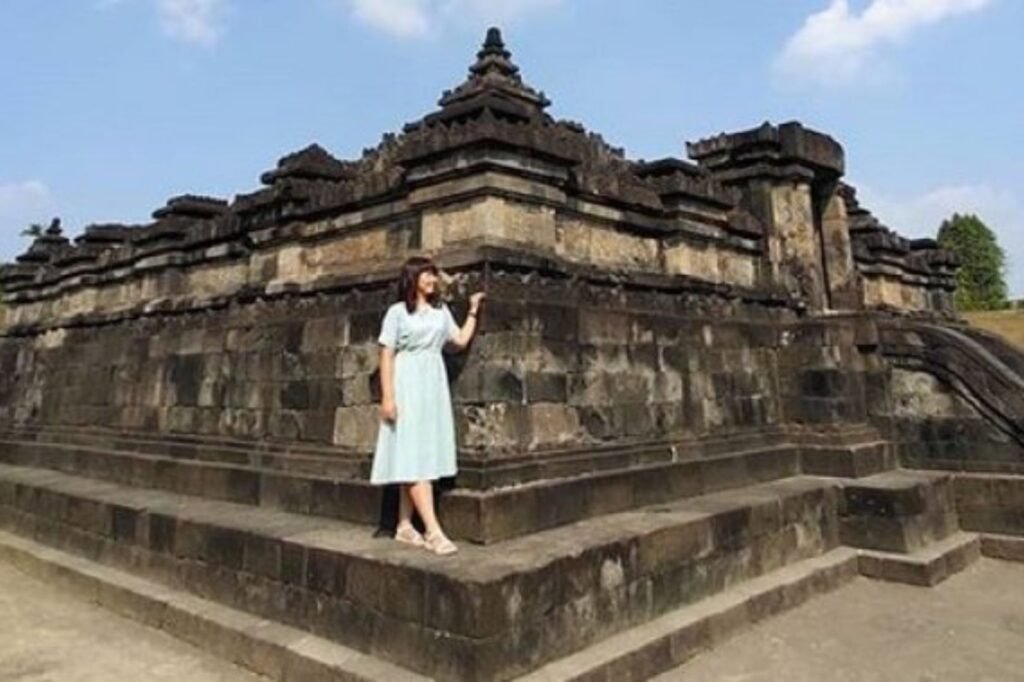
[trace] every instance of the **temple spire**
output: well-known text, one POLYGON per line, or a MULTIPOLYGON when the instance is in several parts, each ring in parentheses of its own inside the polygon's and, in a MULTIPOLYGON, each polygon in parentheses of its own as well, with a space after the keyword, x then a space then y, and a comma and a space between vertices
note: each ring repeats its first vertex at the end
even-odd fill
POLYGON ((490 27, 487 31, 484 44, 478 54, 478 59, 482 59, 486 56, 496 55, 507 59, 512 55, 505 47, 500 28, 496 27, 490 27))
POLYGON ((511 60, 511 52, 507 49, 499 27, 490 27, 474 62, 469 68, 469 75, 465 81, 453 90, 445 91, 439 101, 441 110, 427 116, 423 121, 408 125, 406 129, 414 129, 423 124, 473 119, 487 111, 501 118, 517 121, 539 120, 545 118, 544 109, 551 104, 544 94, 524 83, 520 75, 520 68, 511 60))
POLYGON ((502 76, 521 83, 521 79, 518 75, 519 68, 511 62, 511 52, 506 49, 500 29, 492 26, 488 31, 483 45, 477 54, 477 62, 470 67, 471 74, 482 77, 495 71, 502 76))

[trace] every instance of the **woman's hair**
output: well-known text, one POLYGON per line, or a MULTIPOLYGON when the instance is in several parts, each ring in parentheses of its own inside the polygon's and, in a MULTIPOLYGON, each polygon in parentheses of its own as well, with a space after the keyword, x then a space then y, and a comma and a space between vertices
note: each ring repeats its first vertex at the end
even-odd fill
MULTIPOLYGON (((430 272, 437 276, 438 270, 432 259, 422 256, 415 256, 409 258, 404 264, 399 278, 398 289, 398 300, 406 305, 407 312, 415 313, 418 277, 424 272, 430 272)), ((438 294, 436 290, 430 297, 428 301, 431 305, 437 305, 438 294)))

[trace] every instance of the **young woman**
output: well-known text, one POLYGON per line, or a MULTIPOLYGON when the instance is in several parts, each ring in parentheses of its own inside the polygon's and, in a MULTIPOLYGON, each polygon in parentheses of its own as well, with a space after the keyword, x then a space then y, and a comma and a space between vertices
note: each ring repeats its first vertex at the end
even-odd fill
POLYGON ((472 295, 467 320, 460 329, 448 307, 437 299, 438 270, 431 259, 415 256, 406 262, 400 276, 398 301, 389 307, 384 317, 378 341, 380 346, 381 418, 371 476, 372 484, 400 483, 398 524, 394 539, 442 554, 454 553, 458 549, 444 534, 435 515, 432 480, 456 474, 456 450, 454 424, 447 375, 441 352, 446 344, 463 350, 475 334, 477 318, 484 295, 481 291, 472 295), (414 506, 425 526, 425 534, 421 535, 410 522, 414 506))

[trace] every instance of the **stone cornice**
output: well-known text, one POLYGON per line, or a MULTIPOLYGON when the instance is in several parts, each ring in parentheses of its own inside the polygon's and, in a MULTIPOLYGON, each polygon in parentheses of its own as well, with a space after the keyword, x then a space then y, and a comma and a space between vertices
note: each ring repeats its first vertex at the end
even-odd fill
POLYGON ((860 270, 867 275, 885 275, 898 277, 905 282, 952 291, 956 288, 955 277, 960 264, 955 254, 940 248, 935 240, 926 238, 912 239, 903 237, 884 225, 869 211, 860 205, 855 188, 843 182, 838 190, 846 206, 854 258, 860 270))
POLYGON ((758 128, 731 134, 722 134, 687 144, 688 155, 724 181, 728 182, 761 177, 835 181, 845 173, 845 155, 842 146, 829 136, 806 128, 795 121, 776 126, 766 122, 758 128))
POLYGON ((164 267, 194 267, 222 259, 225 252, 241 254, 273 244, 331 238, 360 229, 375 229, 403 216, 412 217, 431 206, 488 196, 497 196, 550 206, 568 215, 579 214, 600 222, 608 222, 621 230, 665 238, 722 242, 729 248, 759 253, 760 225, 737 208, 723 213, 724 202, 697 202, 695 209, 678 202, 672 210, 657 210, 627 202, 617 202, 599 187, 580 187, 566 178, 540 172, 535 165, 509 165, 518 158, 515 154, 495 165, 485 153, 471 162, 458 161, 456 169, 428 174, 378 202, 368 201, 348 205, 352 210, 314 205, 311 201, 295 202, 296 192, 286 193, 283 188, 296 186, 290 182, 264 190, 268 201, 279 201, 282 191, 294 202, 275 219, 264 223, 249 220, 233 211, 211 219, 190 221, 169 215, 148 228, 107 227, 94 229, 81 237, 77 249, 62 251, 61 267, 25 268, 8 271, 12 278, 7 283, 6 300, 13 304, 49 298, 83 287, 129 278, 142 269, 152 270, 154 261, 164 267), (553 200, 549 192, 535 193, 511 191, 487 180, 489 172, 527 178, 538 185, 553 186, 565 200, 553 200), (454 179, 475 177, 481 180, 477 187, 468 191, 442 191, 428 201, 411 201, 409 193, 433 186, 443 188, 454 179), (610 207, 622 212, 620 219, 610 221, 599 213, 587 210, 588 205, 610 207), (323 227, 352 212, 367 214, 362 220, 335 228, 323 227), (117 249, 97 249, 92 245, 100 235, 108 236, 117 249), (83 258, 71 258, 74 253, 83 253, 83 258), (719 217, 711 217, 707 211, 717 212, 719 217))
MULTIPOLYGON (((577 280, 615 287, 691 294, 727 302, 797 310, 798 306, 784 295, 768 291, 712 282, 682 275, 621 271, 569 261, 552 254, 524 248, 478 244, 449 250, 437 257, 438 266, 450 271, 509 270, 577 280)), ((144 318, 195 313, 263 299, 270 300, 283 297, 307 297, 358 289, 374 289, 392 285, 403 258, 378 261, 372 269, 326 275, 302 284, 245 285, 225 294, 199 298, 191 296, 163 297, 143 302, 118 311, 85 313, 50 322, 13 325, 4 330, 0 336, 30 336, 65 327, 97 326, 144 318)))

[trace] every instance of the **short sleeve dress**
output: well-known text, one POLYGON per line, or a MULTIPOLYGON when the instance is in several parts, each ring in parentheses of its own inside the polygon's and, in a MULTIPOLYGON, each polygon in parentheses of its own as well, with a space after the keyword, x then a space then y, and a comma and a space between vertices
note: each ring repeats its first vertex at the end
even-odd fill
POLYGON ((460 331, 447 305, 425 307, 410 314, 402 302, 390 305, 384 317, 378 343, 395 349, 394 378, 394 396, 398 418, 393 422, 380 421, 371 474, 371 484, 408 483, 454 476, 456 472, 456 447, 453 415, 448 380, 442 354, 443 346, 460 331))

